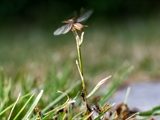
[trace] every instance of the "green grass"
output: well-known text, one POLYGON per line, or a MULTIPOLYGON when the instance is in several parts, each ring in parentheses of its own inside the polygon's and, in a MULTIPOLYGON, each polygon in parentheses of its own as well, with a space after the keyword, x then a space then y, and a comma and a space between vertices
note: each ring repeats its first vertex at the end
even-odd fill
MULTIPOLYGON (((4 120, 8 118, 15 119, 27 118, 35 120, 36 118, 47 119, 57 115, 57 119, 63 119, 67 116, 70 120, 81 116, 81 119, 87 119, 95 113, 88 113, 84 116, 85 110, 81 108, 81 97, 79 92, 81 92, 80 77, 75 62, 77 58, 76 45, 73 35, 70 33, 66 35, 56 37, 52 35, 53 29, 50 28, 46 30, 37 25, 29 27, 24 26, 16 28, 12 26, 8 29, 4 27, 1 28, 0 37, 0 49, 0 94, 0 118, 4 120), (34 111, 36 106, 41 112, 34 111), (61 93, 57 93, 58 90, 62 91, 61 93)), ((156 19, 128 21, 124 23, 98 25, 93 22, 85 31, 84 40, 81 49, 83 61, 84 75, 86 84, 87 94, 91 93, 91 98, 87 98, 88 104, 92 108, 94 101, 91 100, 98 95, 101 98, 99 102, 96 101, 101 108, 104 109, 97 117, 97 119, 102 116, 112 108, 112 105, 106 108, 105 107, 109 98, 113 95, 117 88, 123 83, 125 79, 134 80, 152 80, 160 78, 159 74, 160 64, 159 66, 160 54, 158 53, 159 45, 160 32, 159 22, 159 18, 156 19), (112 74, 112 78, 108 80, 106 87, 96 86, 99 81, 103 78, 108 76, 112 74), (106 94, 100 94, 102 89, 106 89, 106 94), (133 67, 134 65, 134 71, 132 71, 133 67)), ((140 113, 139 115, 144 116, 158 115, 159 106, 148 111, 140 113)))

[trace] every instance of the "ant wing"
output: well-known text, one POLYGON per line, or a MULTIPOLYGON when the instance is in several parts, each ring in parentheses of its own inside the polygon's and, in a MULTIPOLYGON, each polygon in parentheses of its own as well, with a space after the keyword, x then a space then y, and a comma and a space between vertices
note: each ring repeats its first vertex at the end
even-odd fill
POLYGON ((74 19, 74 20, 78 18, 78 14, 77 11, 74 11, 74 12, 70 14, 69 19, 74 19))
POLYGON ((93 12, 94 11, 90 10, 86 12, 80 16, 77 20, 77 22, 82 22, 86 20, 90 17, 93 12))
POLYGON ((66 34, 68 32, 70 32, 68 31, 72 28, 72 24, 67 24, 57 29, 53 34, 55 35, 66 34))

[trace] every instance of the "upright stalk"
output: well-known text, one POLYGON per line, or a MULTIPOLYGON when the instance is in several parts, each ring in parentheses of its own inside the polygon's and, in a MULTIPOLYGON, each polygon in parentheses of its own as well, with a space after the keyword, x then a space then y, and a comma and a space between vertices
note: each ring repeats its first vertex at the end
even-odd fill
MULTIPOLYGON (((87 94, 86 87, 83 75, 83 67, 82 63, 81 48, 81 44, 82 46, 84 32, 81 33, 81 37, 80 38, 76 30, 72 30, 73 33, 76 39, 77 48, 78 58, 78 62, 76 61, 77 66, 78 68, 82 83, 82 91, 81 96, 85 104, 86 108, 85 116, 86 115, 90 115, 92 110, 91 109, 87 101, 87 97, 86 99, 87 94)), ((91 120, 90 116, 87 120, 91 120)))
POLYGON ((78 64, 80 71, 80 73, 82 77, 81 76, 82 86, 82 94, 85 100, 85 98, 87 93, 86 92, 86 88, 84 79, 83 74, 83 66, 82 62, 81 49, 81 44, 82 46, 84 32, 82 32, 81 37, 81 39, 79 36, 76 30, 72 30, 73 33, 76 39, 77 48, 78 58, 78 64))

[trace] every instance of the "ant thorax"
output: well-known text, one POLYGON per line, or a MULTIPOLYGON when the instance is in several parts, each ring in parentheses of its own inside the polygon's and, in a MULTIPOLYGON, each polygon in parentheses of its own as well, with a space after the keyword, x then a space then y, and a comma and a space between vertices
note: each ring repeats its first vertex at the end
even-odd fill
POLYGON ((70 19, 69 18, 68 23, 73 24, 76 22, 74 19, 70 19))

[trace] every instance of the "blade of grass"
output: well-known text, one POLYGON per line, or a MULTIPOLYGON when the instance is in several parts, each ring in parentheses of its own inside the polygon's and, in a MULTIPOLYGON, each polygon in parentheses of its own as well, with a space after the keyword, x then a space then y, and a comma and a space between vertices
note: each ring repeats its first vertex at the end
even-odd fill
POLYGON ((29 117, 34 109, 37 105, 43 93, 43 90, 40 91, 40 92, 33 103, 30 108, 27 112, 25 116, 24 115, 23 120, 29 119, 29 117))
POLYGON ((155 107, 150 110, 142 112, 139 112, 139 116, 147 116, 156 115, 154 116, 160 115, 159 110, 160 112, 160 106, 157 106, 155 107), (157 113, 156 114, 156 112, 157 112, 157 113))
MULTIPOLYGON (((63 94, 62 94, 58 97, 52 102, 42 110, 42 113, 44 113, 50 108, 53 106, 63 98, 66 96, 63 94)), ((68 94, 69 93, 76 87, 80 84, 80 81, 78 81, 70 87, 65 93, 68 94)))
POLYGON ((93 113, 92 111, 89 115, 85 116, 79 120, 88 120, 91 116, 93 113))
POLYGON ((67 96, 67 99, 65 103, 61 105, 50 111, 44 114, 46 116, 44 117, 43 118, 42 120, 47 120, 48 118, 49 117, 55 113, 55 112, 60 110, 64 108, 70 101, 68 95, 66 93, 60 92, 65 96, 67 96))
POLYGON ((114 111, 111 116, 110 119, 112 120, 116 120, 117 118, 117 113, 118 112, 114 111))
POLYGON ((109 92, 108 90, 107 94, 104 95, 100 101, 100 104, 103 105, 110 97, 120 85, 131 72, 133 70, 133 66, 131 66, 128 68, 127 69, 125 72, 124 71, 120 78, 118 77, 119 78, 116 77, 112 79, 118 79, 116 81, 118 82, 115 82, 112 86, 110 90, 109 88, 109 92))
POLYGON ((88 98, 94 94, 99 88, 102 84, 106 82, 110 77, 111 79, 111 75, 101 80, 94 88, 87 96, 87 98, 88 98))
POLYGON ((15 107, 18 102, 18 101, 20 97, 21 93, 18 95, 18 96, 16 101, 13 106, 9 115, 8 120, 10 120, 10 118, 15 107))
POLYGON ((128 87, 125 98, 124 103, 125 104, 127 104, 128 99, 130 91, 130 87, 128 87))
MULTIPOLYGON (((67 99, 65 103, 61 105, 50 111, 44 114, 46 116, 42 118, 44 119, 41 120, 48 120, 48 116, 49 118, 51 116, 52 117, 51 115, 55 114, 54 113, 59 111, 65 108, 67 107, 65 106, 68 106, 73 103, 75 103, 75 100, 73 100, 69 99, 69 97, 66 93, 62 93, 66 95, 64 96, 67 96, 67 99)), ((60 117, 62 117, 61 115, 60 117)))
POLYGON ((33 93, 30 97, 21 109, 14 118, 14 120, 16 120, 18 117, 22 112, 26 106, 31 100, 33 98, 34 94, 33 93))
POLYGON ((58 115, 56 119, 59 120, 66 120, 66 116, 67 116, 66 112, 62 112, 64 113, 58 115))
POLYGON ((5 84, 5 80, 3 80, 4 78, 4 76, 1 83, 2 83, 2 86, 0 86, 1 88, 0 87, 1 91, 0 89, 1 94, 0 92, 1 96, 0 94, 1 100, 0 107, 0 111, 3 109, 6 103, 9 98, 9 93, 11 89, 11 81, 13 80, 9 79, 7 82, 9 83, 5 84))
POLYGON ((139 114, 139 112, 135 113, 126 119, 127 120, 129 120, 133 117, 139 114))
POLYGON ((79 116, 85 112, 85 110, 84 110, 80 112, 71 119, 72 120, 74 120, 79 116))
MULTIPOLYGON (((12 108, 15 103, 16 102, 13 103, 1 112, 0 111, 0 116, 4 113, 11 108, 12 108)), ((31 93, 29 93, 25 95, 20 98, 19 101, 21 101, 27 97, 31 95, 31 93)))

